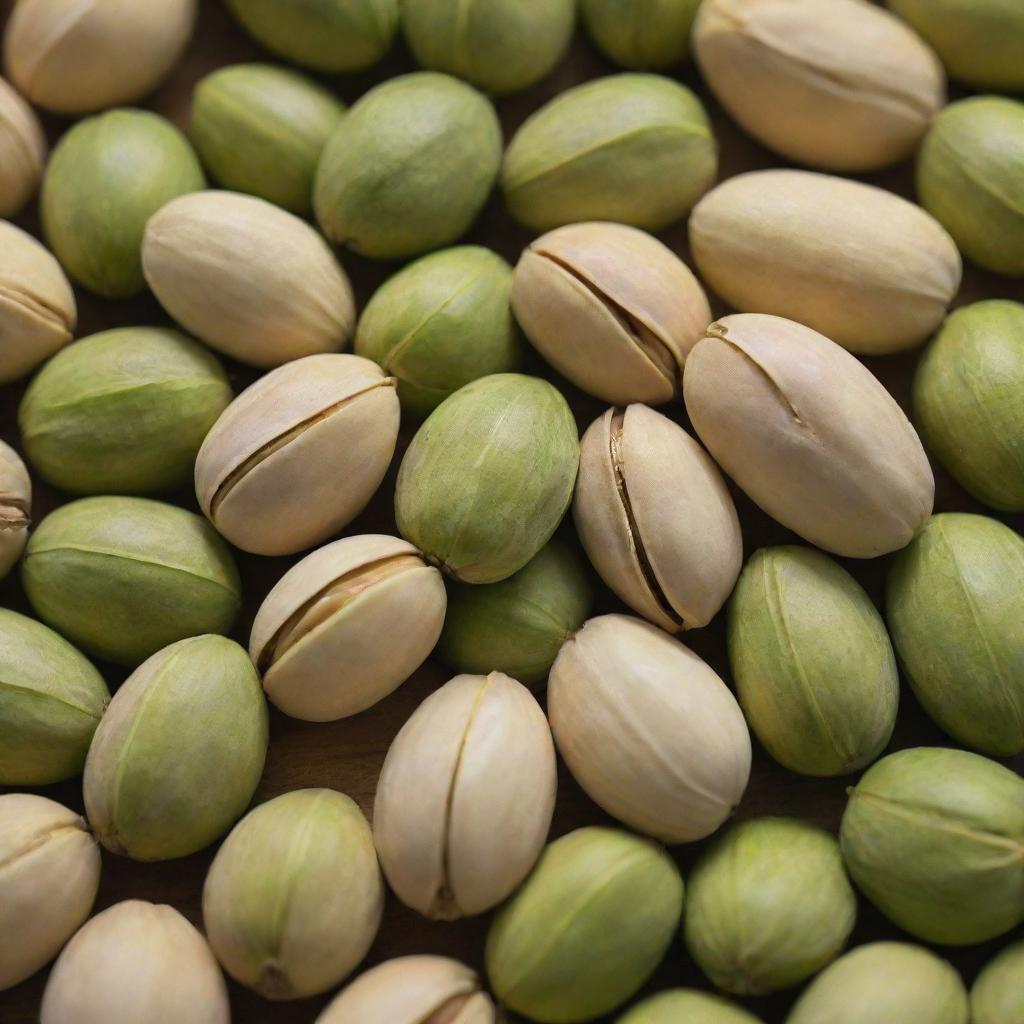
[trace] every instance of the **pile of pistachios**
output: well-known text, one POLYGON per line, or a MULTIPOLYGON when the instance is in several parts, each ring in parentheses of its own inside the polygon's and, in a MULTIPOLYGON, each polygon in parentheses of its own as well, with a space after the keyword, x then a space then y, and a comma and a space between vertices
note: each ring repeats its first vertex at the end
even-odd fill
POLYGON ((1024 498, 1024 0, 203 0, 17 0, 0 26, 0 401, 18 412, 0 446, 0 856, 0 1019, 58 1024, 225 1024, 232 1019, 340 1024, 1024 1024, 1024 498), (452 673, 396 729, 370 791, 309 761, 300 790, 265 775, 268 748, 288 715, 314 750, 318 722, 368 722, 430 658, 452 673), (165 903, 112 899, 101 883, 203 851, 204 885, 168 890, 165 903), (439 924, 400 941, 381 924, 395 901, 439 924), (239 1015, 240 986, 299 1010, 239 1015), (502 254, 478 243, 482 215, 505 241, 502 254), (223 65, 222 46, 260 59, 223 65))

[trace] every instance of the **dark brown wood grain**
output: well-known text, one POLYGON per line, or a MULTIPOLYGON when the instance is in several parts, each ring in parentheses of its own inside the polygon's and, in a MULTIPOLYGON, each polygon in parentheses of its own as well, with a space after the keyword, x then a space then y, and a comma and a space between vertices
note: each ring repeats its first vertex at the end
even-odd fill
MULTIPOLYGON (((452 673, 432 660, 392 696, 364 714, 332 724, 306 724, 272 711, 270 751, 257 802, 298 787, 330 786, 350 794, 369 815, 377 775, 390 740, 418 703, 452 673)), ((186 127, 192 86, 204 73, 224 64, 271 57, 234 25, 218 0, 203 0, 200 21, 186 56, 167 83, 145 104, 186 127)), ((184 860, 146 865, 105 853, 97 911, 128 897, 170 903, 201 928, 200 891, 215 847, 184 860)), ((757 748, 751 783, 737 816, 794 815, 835 831, 845 802, 846 781, 804 778, 784 770, 757 748)), ((451 924, 428 922, 389 897, 383 925, 365 965, 403 954, 429 952, 455 956, 480 969, 489 916, 451 924)), ((507 138, 526 116, 553 95, 584 80, 614 71, 580 35, 560 67, 542 85, 497 104, 507 138)), ((721 150, 720 177, 782 163, 745 136, 723 116, 691 66, 673 73, 700 94, 713 116, 721 150)), ((126 302, 105 302, 78 289, 80 336, 120 325, 165 323, 168 319, 150 295, 126 302)), ((231 983, 233 1019, 248 1024, 298 1024, 312 1021, 329 997, 272 1005, 231 983)), ((262 558, 238 554, 246 601, 233 637, 246 644, 253 616, 265 594, 297 558, 262 558)), ((513 263, 531 236, 510 219, 495 195, 468 240, 495 248, 513 263)), ((392 499, 395 471, 415 425, 405 424, 391 472, 374 500, 344 533, 395 532, 392 499)), ((582 793, 562 766, 553 835, 584 824, 610 821, 582 793)), ((0 1023, 19 1024, 35 1021, 47 973, 45 969, 23 984, 0 995, 0 1023)), ((899 723, 890 748, 946 742, 940 731, 927 720, 904 685, 899 723)), ((323 79, 349 103, 378 81, 413 68, 400 42, 386 61, 365 75, 323 79)), ((747 554, 760 546, 795 540, 736 491, 747 554)), ((671 986, 709 987, 677 940, 644 993, 671 986)), ((1024 285, 967 268, 958 305, 985 297, 1024 298, 1024 285)), ((868 364, 905 407, 916 356, 912 354, 868 360, 868 364)), ((721 615, 708 628, 688 634, 686 642, 728 679, 721 615)), ((394 267, 340 254, 352 278, 360 307, 394 267)), ((20 449, 16 416, 24 385, 0 388, 0 437, 20 449)), ((853 943, 882 938, 907 938, 863 902, 853 943)), ((976 504, 936 465, 939 510, 987 511, 976 504)), ((984 961, 1013 936, 983 946, 944 952, 970 980, 984 961)), ((878 602, 889 559, 844 563, 878 602)), ((782 1022, 794 993, 746 1002, 768 1024, 782 1022)), ((912 170, 909 164, 864 179, 912 197, 912 170)), ((559 380, 583 430, 603 406, 559 380)), ((35 480, 34 514, 37 520, 68 498, 35 480)), ((29 612, 16 575, 0 584, 0 605, 29 612)), ((81 810, 80 779, 39 791, 81 810)), ((679 223, 661 237, 688 260, 685 224, 679 223)), ((699 843, 673 851, 685 874, 705 845, 699 843)), ((231 382, 237 392, 255 378, 252 370, 230 363, 231 382)), ((45 123, 52 142, 65 130, 68 122, 49 117, 45 123)), ((30 209, 17 223, 38 233, 35 209, 30 209)), ((169 499, 197 511, 193 494, 181 493, 169 499)), ((601 590, 597 609, 616 609, 615 599, 601 590)), ((111 686, 119 685, 125 673, 104 665, 111 686)), ((529 371, 555 378, 535 356, 529 371)), ((663 411, 686 423, 680 402, 663 411)), ((1019 530, 1023 522, 1006 519, 1019 530)))

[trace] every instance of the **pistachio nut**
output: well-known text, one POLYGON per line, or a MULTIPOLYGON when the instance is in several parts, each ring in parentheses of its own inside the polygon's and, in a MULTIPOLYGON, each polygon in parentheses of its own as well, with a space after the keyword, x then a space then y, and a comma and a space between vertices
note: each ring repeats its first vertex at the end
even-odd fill
POLYGON ((258 679, 242 647, 222 636, 205 635, 178 641, 149 658, 118 689, 96 731, 85 765, 84 794, 88 818, 99 839, 107 849, 145 862, 186 856, 211 844, 239 818, 251 800, 263 769, 268 737, 267 711, 258 679))
POLYGON ((523 1015, 546 1024, 587 1021, 616 1009, 640 988, 662 959, 678 926, 683 904, 683 883, 675 864, 659 845, 620 830, 586 826, 563 836, 547 846, 533 874, 493 920, 486 943, 486 966, 492 989, 502 1004, 523 1015))
POLYGON ((426 255, 393 275, 374 293, 359 319, 355 342, 355 353, 374 360, 397 381, 398 395, 404 411, 423 418, 450 394, 481 376, 517 370, 522 360, 522 342, 509 303, 513 272, 505 260, 496 253, 478 246, 461 246, 426 255))
POLYGON ((95 334, 61 350, 35 377, 20 404, 18 417, 23 445, 34 468, 49 482, 72 493, 151 493, 176 489, 191 479, 195 458, 205 436, 232 397, 226 373, 215 357, 205 348, 174 329, 150 327, 128 327, 95 334))
POLYGON ((357 805, 347 796, 330 789, 298 789, 271 800, 248 813, 224 841, 210 867, 203 890, 203 921, 212 950, 231 977, 271 1000, 306 998, 336 986, 364 958, 378 930, 384 905, 384 888, 369 825, 357 805))
POLYGON ((487 200, 500 168, 502 139, 500 126, 492 104, 474 89, 450 76, 433 72, 416 72, 389 80, 365 93, 342 119, 326 144, 317 172, 313 199, 317 220, 328 238, 362 255, 378 259, 403 259, 453 243, 468 230, 487 200))
POLYGON ((720 677, 692 651, 645 621, 613 613, 591 619, 564 645, 549 673, 548 712, 558 751, 585 792, 608 813, 634 828, 672 843, 695 841, 713 833, 735 809, 748 782, 751 754, 750 739, 740 708, 720 677))
POLYGON ((231 552, 213 529, 199 516, 181 508, 143 498, 102 496, 76 500, 51 512, 31 536, 22 562, 21 579, 35 614, 82 649, 98 658, 134 666, 173 641, 203 633, 228 633, 240 607, 240 582, 231 552))
POLYGON ((687 359, 684 377, 685 404, 696 432, 715 460, 764 511, 814 545, 845 557, 869 558, 905 547, 932 511, 935 481, 919 438, 896 401, 864 365, 829 339, 798 323, 765 314, 730 315, 714 323, 687 359))
POLYGON ((361 712, 390 694, 420 666, 436 643, 445 616, 446 598, 440 572, 425 563, 414 547, 401 539, 380 535, 345 537, 311 553, 290 569, 266 597, 255 618, 250 641, 250 656, 263 678, 263 686, 271 702, 285 713, 305 720, 329 721, 361 712))
POLYGON ((760 1020, 750 1013, 722 997, 701 991, 684 989, 670 989, 642 1001, 618 1019, 615 1024, 761 1024, 760 1020))
POLYGON ((193 1024, 230 1024, 230 1010, 225 981, 207 944, 198 931, 173 907, 135 900, 116 903, 89 921, 66 946, 49 976, 43 997, 39 1024, 161 1024, 189 1021, 193 1024))
POLYGON ((875 760, 889 741, 897 718, 899 682, 895 657, 883 620, 866 593, 848 572, 822 553, 807 547, 779 546, 757 550, 741 574, 728 608, 728 645, 730 665, 737 695, 749 724, 771 756, 791 771, 818 776, 842 775, 858 770, 875 760))
POLYGON ((225 537, 243 550, 266 555, 292 554, 310 547, 337 532, 361 512, 382 481, 393 456, 398 432, 400 411, 394 381, 368 360, 349 354, 319 354, 289 362, 256 381, 230 404, 209 432, 199 452, 195 467, 196 495, 205 514, 225 537))
POLYGON ((592 41, 613 62, 627 68, 642 70, 664 70, 684 61, 689 54, 692 25, 701 0, 582 0, 580 7, 582 21, 592 41))
POLYGON ((683 361, 712 318, 706 295, 688 267, 658 239, 628 225, 595 222, 568 225, 545 234, 524 251, 516 268, 511 297, 515 316, 537 351, 559 372, 583 390, 612 403, 646 402, 654 405, 669 401, 680 391, 683 361))
POLYGON ((399 531, 431 561, 456 579, 471 583, 490 583, 505 579, 523 567, 553 535, 570 502, 578 468, 579 446, 576 422, 563 396, 548 381, 517 374, 497 374, 475 380, 450 396, 431 415, 415 435, 401 463, 396 486, 395 509, 399 531))
POLYGON ((724 480, 711 458, 679 425, 644 405, 636 404, 610 409, 589 427, 582 440, 580 468, 573 509, 577 532, 591 561, 608 586, 636 612, 669 632, 707 625, 728 597, 742 566, 742 539, 737 514, 724 480))
POLYGON ((346 345, 355 321, 354 302, 348 278, 319 234, 299 218, 263 200, 231 192, 206 191, 168 203, 148 222, 142 244, 142 267, 149 285, 165 310, 195 336, 226 355, 259 368, 274 367, 307 355, 335 352, 346 345))
POLYGON ((717 147, 707 115, 699 99, 684 86, 668 78, 649 74, 619 74, 591 81, 565 91, 532 114, 515 133, 505 154, 500 180, 506 203, 514 218, 537 232, 575 222, 616 221, 656 232, 685 215, 713 181, 717 167, 717 147))
POLYGON ((0 217, 12 217, 17 215, 34 195, 39 185, 47 155, 47 143, 37 116, 31 108, 5 79, 0 78, 0 217))
POLYGON ((986 964, 977 977, 970 991, 970 1017, 973 1024, 1011 1024, 1015 1021, 1024 1019, 1024 942, 1019 941, 1008 946, 986 964))
POLYGON ((0 440, 0 579, 5 578, 20 558, 27 542, 29 526, 31 521, 31 502, 32 490, 30 477, 23 461, 16 451, 0 440))
POLYGON ((101 862, 98 846, 83 818, 60 804, 37 795, 17 793, 0 795, 0 933, 5 937, 0 946, 0 992, 28 978, 53 958, 89 915, 98 890, 101 862))
POLYGON ((1024 780, 1010 769, 979 755, 956 749, 918 747, 901 750, 875 763, 852 791, 841 824, 841 845, 847 869, 860 890, 883 914, 907 932, 926 941, 944 945, 976 944, 1000 935, 1024 921, 1024 780))
POLYGON ((427 698, 410 717, 391 744, 378 781, 373 813, 375 842, 384 873, 392 889, 404 903, 428 917, 447 921, 481 913, 499 904, 523 882, 543 850, 554 809, 556 786, 556 755, 547 721, 534 696, 521 684, 498 671, 486 675, 458 675, 427 698))
POLYGON ((955 244, 943 228, 923 209, 892 193, 857 181, 799 170, 772 169, 737 175, 715 188, 696 206, 689 224, 691 247, 699 270, 711 288, 736 310, 781 315, 815 329, 851 351, 869 355, 892 353, 919 345, 940 324, 960 285, 962 266, 955 244))

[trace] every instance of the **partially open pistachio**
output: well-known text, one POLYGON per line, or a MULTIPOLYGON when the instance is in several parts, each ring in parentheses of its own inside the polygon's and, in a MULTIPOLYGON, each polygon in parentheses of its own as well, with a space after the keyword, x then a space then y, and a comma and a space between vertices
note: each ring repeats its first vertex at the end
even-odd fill
POLYGON ((0 77, 0 217, 11 217, 17 215, 36 191, 41 177, 47 154, 46 140, 36 114, 16 90, 0 77))
POLYGON ((31 520, 31 481, 24 463, 16 451, 4 442, 0 442, 0 579, 6 577, 20 557, 28 538, 28 530, 31 520))

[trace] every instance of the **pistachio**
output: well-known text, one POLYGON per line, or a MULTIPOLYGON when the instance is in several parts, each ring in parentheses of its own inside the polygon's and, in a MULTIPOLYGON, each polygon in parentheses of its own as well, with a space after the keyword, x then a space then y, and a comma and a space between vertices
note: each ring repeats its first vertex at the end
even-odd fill
POLYGON ((517 264, 512 291, 512 306, 517 318, 535 348, 553 367, 584 391, 614 403, 645 402, 656 404, 668 401, 680 392, 683 360, 710 322, 711 314, 705 293, 687 266, 656 238, 629 226, 609 223, 571 224, 543 235, 526 249, 517 264))
POLYGON ((142 246, 142 264, 147 282, 166 311, 189 331, 223 354, 257 367, 274 367, 307 355, 336 352, 345 345, 354 325, 354 304, 349 280, 322 238, 306 222, 256 197, 208 190, 167 204, 147 224, 142 246))
POLYGON ((199 452, 195 467, 196 495, 205 514, 223 535, 243 550, 266 555, 291 554, 310 547, 340 530, 365 507, 385 476, 395 450, 400 416, 394 381, 368 360, 348 354, 319 354, 285 364, 255 382, 230 404, 209 432, 199 452))
POLYGON ((5 578, 21 556, 28 539, 28 531, 31 520, 31 481, 24 463, 15 450, 0 440, 0 579, 5 578))
POLYGON ((673 989, 664 991, 639 1003, 628 1012, 616 1020, 616 1024, 712 1024, 761 1024, 760 1020, 738 1006, 716 995, 694 990, 673 989))
POLYGON ((669 632, 707 625, 726 600, 742 567, 742 539, 734 505, 719 471, 707 453, 676 423, 643 405, 633 404, 624 409, 611 408, 589 427, 581 442, 581 460, 573 510, 577 530, 588 556, 608 586, 635 611, 669 632))
POLYGON ((0 77, 0 217, 11 217, 18 214, 37 190, 47 155, 46 140, 35 112, 4 79, 0 77))
POLYGON ((563 396, 547 381, 518 374, 499 374, 478 379, 453 394, 435 410, 414 437, 402 461, 396 485, 395 508, 399 531, 445 572, 464 582, 489 583, 505 579, 523 567, 553 535, 570 501, 578 467, 579 449, 576 423, 563 396))
POLYGON ((427 917, 449 920, 481 913, 503 901, 522 883, 544 848, 554 807, 556 786, 555 752, 547 722, 535 698, 520 683, 497 671, 487 675, 458 675, 425 700, 403 726, 390 747, 379 778, 374 805, 374 838, 386 878, 401 900, 427 917))
POLYGON ((88 917, 98 889, 101 863, 98 847, 84 819, 62 805, 40 796, 27 794, 0 794, 0 933, 5 937, 0 946, 0 992, 20 983, 53 958, 68 939, 88 917))
POLYGON ((970 1017, 973 1024, 1011 1024, 1024 1016, 1024 942, 1016 942, 1005 948, 985 965, 977 977, 970 991, 970 1017))
POLYGON ((692 25, 701 0, 582 0, 580 7, 583 23, 592 41, 610 60, 624 67, 641 70, 665 70, 685 60, 689 53, 692 25))
POLYGON ((842 852, 851 877, 867 898, 897 926, 925 941, 946 945, 975 944, 995 937, 1024 922, 1024 781, 1014 772, 986 758, 960 750, 924 747, 901 750, 882 759, 869 769, 851 793, 841 826, 842 852))
POLYGON ((921 443, 902 410, 881 383, 854 357, 810 328, 775 316, 748 314, 728 316, 712 325, 687 359, 684 380, 685 405, 698 435, 718 463, 765 512, 813 544, 845 557, 869 558, 905 547, 932 511, 935 481, 921 443))
POLYGON ((959 287, 962 270, 960 256, 948 233, 924 210, 893 193, 860 182, 798 170, 774 169, 741 174, 716 187, 696 206, 690 221, 690 239, 695 261, 710 287, 736 310, 785 316, 824 334, 852 352, 873 355, 890 353, 917 346, 939 325, 959 287))
POLYGON ((269 593, 255 616, 250 643, 250 654, 270 700, 285 713, 307 720, 326 721, 357 714, 387 696, 417 669, 435 645, 444 620, 446 600, 440 573, 425 563, 411 544, 393 537, 368 535, 344 538, 318 549, 293 566, 269 593))
POLYGON ((551 670, 548 691, 548 711, 557 747, 576 780, 597 804, 624 823, 668 842, 691 842, 713 833, 733 811, 746 788, 750 767, 750 739, 738 704, 717 674, 691 650, 642 620, 615 614, 590 619, 563 647, 551 670))

